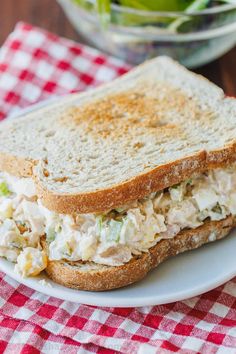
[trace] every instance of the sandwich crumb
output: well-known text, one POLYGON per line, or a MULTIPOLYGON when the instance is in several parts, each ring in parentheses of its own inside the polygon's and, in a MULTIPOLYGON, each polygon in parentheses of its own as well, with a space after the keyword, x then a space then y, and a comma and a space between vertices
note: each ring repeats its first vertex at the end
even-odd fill
POLYGON ((52 288, 52 287, 51 283, 50 283, 44 279, 43 279, 39 281, 40 284, 44 286, 48 286, 48 287, 52 288))

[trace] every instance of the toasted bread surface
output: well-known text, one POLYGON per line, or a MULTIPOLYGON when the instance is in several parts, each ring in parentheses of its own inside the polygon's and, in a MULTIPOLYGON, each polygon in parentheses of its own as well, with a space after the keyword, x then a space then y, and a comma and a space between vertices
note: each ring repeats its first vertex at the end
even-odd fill
POLYGON ((197 172, 228 164, 236 160, 236 100, 225 97, 222 90, 202 77, 191 73, 172 60, 166 57, 159 57, 135 68, 129 73, 111 83, 87 93, 70 96, 16 121, 5 122, 1 124, 0 135, 0 170, 22 176, 32 175, 36 182, 39 196, 46 207, 60 213, 94 213, 114 208, 177 183, 197 172))
MULTIPOLYGON (((148 272, 169 257, 190 250, 197 248, 206 243, 221 239, 227 235, 236 223, 236 217, 229 216, 225 219, 220 221, 207 221, 201 226, 195 229, 188 229, 182 231, 172 239, 168 239, 162 240, 149 250, 149 252, 133 257, 131 261, 124 265, 116 267, 107 266, 89 262, 49 261, 46 271, 49 277, 56 282, 67 287, 91 291, 103 291, 123 287, 138 281, 145 277, 148 272)), ((46 244, 44 240, 43 245, 46 250, 46 244)))

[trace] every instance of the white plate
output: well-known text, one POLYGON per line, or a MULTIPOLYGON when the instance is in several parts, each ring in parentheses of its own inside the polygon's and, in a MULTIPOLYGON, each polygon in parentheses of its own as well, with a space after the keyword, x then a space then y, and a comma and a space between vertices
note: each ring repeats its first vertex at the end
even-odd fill
MULTIPOLYGON (((220 285, 236 276, 236 229, 229 236, 222 240, 204 246, 196 250, 184 253, 171 258, 163 263, 145 277, 142 281, 124 288, 105 292, 88 292, 69 289, 59 285, 49 280, 45 274, 38 276, 40 277, 23 279, 13 271, 14 265, 4 259, 0 259, 0 269, 11 277, 33 289, 41 292, 47 295, 74 302, 98 306, 129 307, 155 305, 168 303, 189 298, 210 290, 220 285), (45 286, 38 282, 42 279, 46 279, 53 287, 45 286)), ((36 106, 37 107, 47 104, 45 103, 36 106)), ((32 106, 29 110, 33 110, 35 106, 32 106)))

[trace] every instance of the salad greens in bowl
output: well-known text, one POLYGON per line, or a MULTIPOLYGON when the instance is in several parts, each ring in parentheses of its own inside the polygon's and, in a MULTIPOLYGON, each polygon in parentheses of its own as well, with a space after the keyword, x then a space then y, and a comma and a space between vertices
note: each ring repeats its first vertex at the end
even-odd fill
POLYGON ((159 55, 168 55, 189 67, 195 67, 206 63, 218 57, 234 46, 236 42, 236 0, 58 0, 70 20, 87 42, 111 54, 121 58, 132 64, 137 64, 149 58, 159 55))

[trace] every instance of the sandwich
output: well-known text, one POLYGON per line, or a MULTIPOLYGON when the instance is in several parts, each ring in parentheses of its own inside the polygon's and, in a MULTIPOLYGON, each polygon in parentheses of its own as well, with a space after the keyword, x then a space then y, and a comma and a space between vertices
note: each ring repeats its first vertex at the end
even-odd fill
POLYGON ((190 72, 168 57, 158 57, 135 68, 115 81, 85 93, 71 95, 15 120, 7 120, 0 124, 0 255, 15 263, 15 271, 24 276, 35 276, 44 270, 52 280, 67 287, 93 291, 102 291, 122 287, 140 280, 152 269, 169 257, 225 237, 235 225, 236 205, 236 100, 225 96, 222 90, 202 77, 190 72))

